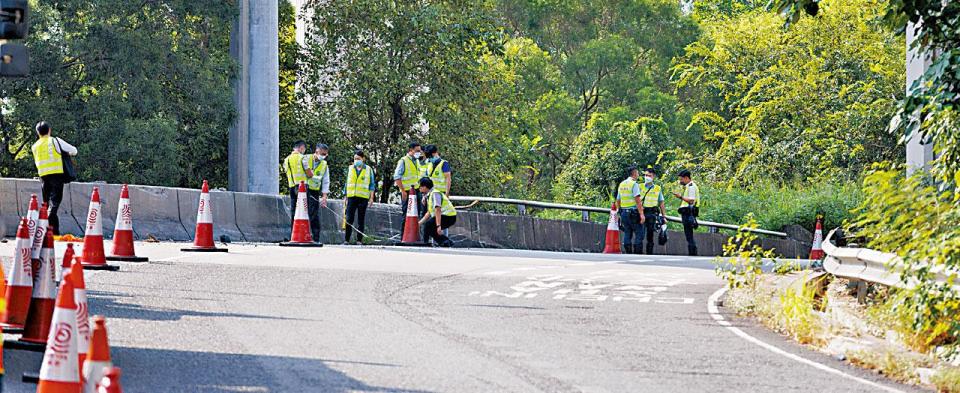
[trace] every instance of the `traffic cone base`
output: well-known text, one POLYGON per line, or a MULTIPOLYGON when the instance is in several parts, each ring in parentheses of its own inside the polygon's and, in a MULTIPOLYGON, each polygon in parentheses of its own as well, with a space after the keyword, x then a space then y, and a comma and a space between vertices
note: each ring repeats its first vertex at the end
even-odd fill
POLYGON ((84 270, 89 270, 112 271, 119 271, 121 266, 104 264, 102 265, 89 265, 80 263, 84 270))
POLYGON ((278 243, 280 246, 291 247, 322 247, 323 244, 312 238, 312 233, 308 213, 308 200, 306 184, 301 181, 298 190, 298 194, 297 201, 294 212, 294 218, 291 232, 290 241, 278 243))

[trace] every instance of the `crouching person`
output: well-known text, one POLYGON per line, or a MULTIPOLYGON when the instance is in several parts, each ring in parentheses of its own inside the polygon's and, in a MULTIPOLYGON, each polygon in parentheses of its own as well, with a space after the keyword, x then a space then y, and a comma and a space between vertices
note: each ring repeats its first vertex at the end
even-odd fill
POLYGON ((450 247, 454 244, 448 237, 443 234, 444 230, 452 226, 456 223, 456 218, 457 212, 448 197, 442 192, 435 190, 433 182, 429 177, 422 177, 419 182, 419 189, 422 195, 426 195, 424 204, 427 208, 424 216, 419 223, 424 229, 424 233, 429 237, 433 239, 435 243, 441 247, 450 247))

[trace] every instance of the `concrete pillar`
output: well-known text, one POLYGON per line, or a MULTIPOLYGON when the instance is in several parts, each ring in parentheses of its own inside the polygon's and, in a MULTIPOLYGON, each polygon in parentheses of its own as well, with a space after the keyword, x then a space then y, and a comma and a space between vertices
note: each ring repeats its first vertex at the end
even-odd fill
MULTIPOLYGON (((918 53, 917 49, 912 49, 911 45, 916 35, 915 26, 913 23, 909 23, 906 30, 906 43, 907 47, 906 64, 906 89, 909 94, 914 82, 920 79, 931 63, 930 56, 924 53, 918 53)), ((907 173, 910 174, 917 170, 930 170, 930 163, 934 158, 932 144, 927 144, 923 143, 919 135, 913 134, 906 144, 906 155, 907 173)))
POLYGON ((279 188, 279 85, 278 0, 240 0, 238 17, 231 34, 231 53, 239 65, 239 72, 234 82, 235 102, 237 110, 237 121, 231 128, 228 146, 229 156, 229 186, 231 190, 267 194, 276 194, 279 188))

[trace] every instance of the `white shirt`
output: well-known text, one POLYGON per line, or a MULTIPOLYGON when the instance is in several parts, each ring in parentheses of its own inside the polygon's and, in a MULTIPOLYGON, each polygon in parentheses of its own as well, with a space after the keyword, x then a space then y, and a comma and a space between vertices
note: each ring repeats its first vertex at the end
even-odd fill
POLYGON ((65 152, 71 156, 77 156, 78 152, 77 148, 57 137, 53 137, 54 141, 54 146, 58 153, 62 154, 65 152))

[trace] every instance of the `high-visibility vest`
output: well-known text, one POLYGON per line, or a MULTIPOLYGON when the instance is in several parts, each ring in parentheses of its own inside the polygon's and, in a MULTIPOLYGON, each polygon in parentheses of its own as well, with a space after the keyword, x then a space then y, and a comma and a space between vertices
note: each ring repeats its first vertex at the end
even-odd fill
POLYGON ((327 164, 326 160, 318 160, 314 155, 310 155, 310 168, 312 169, 314 176, 308 180, 307 184, 309 189, 315 191, 320 191, 322 187, 322 180, 327 168, 327 164))
POLYGON ((357 197, 366 199, 370 199, 371 193, 370 189, 371 177, 371 168, 365 165, 358 175, 356 167, 352 165, 347 168, 348 172, 346 190, 347 197, 357 197))
POLYGON ((435 209, 434 200, 434 195, 441 195, 441 216, 456 216, 457 214, 456 210, 452 203, 447 196, 443 193, 433 188, 429 194, 428 192, 427 199, 428 197, 427 209, 432 215, 435 209))
POLYGON ((39 177, 56 174, 60 174, 64 173, 63 163, 61 153, 57 152, 53 138, 48 135, 39 138, 32 146, 32 150, 39 177))
MULTIPOLYGON (((682 196, 685 198, 690 198, 695 200, 693 205, 698 205, 700 201, 699 189, 692 181, 685 186, 684 192, 682 196)), ((691 206, 691 204, 684 200, 681 200, 680 208, 691 206)))
POLYGON ((425 171, 424 166, 420 164, 418 160, 416 160, 408 155, 406 155, 400 160, 404 166, 404 171, 401 180, 404 190, 408 190, 417 187, 421 178, 424 177, 425 171))
POLYGON ((442 193, 446 193, 448 189, 446 178, 442 169, 444 164, 448 162, 442 159, 436 163, 430 162, 428 166, 428 175, 434 183, 434 189, 442 193))
POLYGON ((303 155, 293 151, 284 161, 284 169, 286 173, 289 187, 293 187, 299 184, 301 181, 306 182, 308 179, 306 173, 303 168, 302 161, 303 155))
POLYGON ((635 197, 633 193, 633 189, 637 182, 632 178, 627 178, 620 183, 618 187, 618 192, 620 204, 620 208, 624 209, 631 208, 635 208, 637 205, 635 197))
POLYGON ((652 188, 648 189, 641 187, 641 191, 644 195, 642 202, 644 208, 653 208, 659 206, 659 198, 661 194, 662 190, 661 186, 655 184, 652 188))

